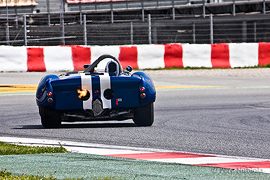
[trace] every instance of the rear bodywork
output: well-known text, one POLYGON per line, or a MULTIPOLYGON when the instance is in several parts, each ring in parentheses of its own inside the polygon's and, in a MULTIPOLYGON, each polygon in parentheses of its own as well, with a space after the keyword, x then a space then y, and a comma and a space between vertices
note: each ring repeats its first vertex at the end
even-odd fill
POLYGON ((62 116, 62 121, 96 120, 123 120, 133 118, 133 110, 154 102, 156 98, 156 93, 154 85, 150 77, 145 72, 136 72, 132 74, 128 72, 123 72, 116 75, 111 74, 108 72, 85 72, 68 73, 60 76, 54 75, 46 75, 40 82, 36 94, 36 101, 38 106, 50 110, 60 112, 62 116))

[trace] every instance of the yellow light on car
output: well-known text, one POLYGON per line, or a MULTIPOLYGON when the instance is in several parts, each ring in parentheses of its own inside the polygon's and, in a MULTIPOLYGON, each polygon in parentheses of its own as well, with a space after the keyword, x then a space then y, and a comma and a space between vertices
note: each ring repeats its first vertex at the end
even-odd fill
POLYGON ((78 89, 77 91, 79 95, 78 96, 81 100, 86 101, 90 98, 90 92, 88 90, 82 89, 83 90, 78 89))
POLYGON ((87 96, 88 92, 88 91, 84 89, 83 90, 79 90, 78 88, 77 93, 78 91, 79 95, 78 97, 81 99, 87 96))

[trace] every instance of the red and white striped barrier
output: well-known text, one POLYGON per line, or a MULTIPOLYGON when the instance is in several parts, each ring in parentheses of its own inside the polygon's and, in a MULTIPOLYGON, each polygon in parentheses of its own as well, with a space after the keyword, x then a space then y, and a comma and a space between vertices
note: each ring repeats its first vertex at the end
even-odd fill
POLYGON ((101 54, 109 54, 114 56, 119 59, 124 69, 127 65, 131 65, 133 68, 146 69, 177 67, 213 67, 222 68, 249 67, 270 64, 270 43, 231 43, 229 44, 169 44, 147 45, 113 46, 79 46, 75 45, 71 46, 55 46, 33 47, 24 47, 0 46, 0 71, 60 71, 64 70, 71 71, 81 69, 84 64, 89 64, 98 58, 101 54))

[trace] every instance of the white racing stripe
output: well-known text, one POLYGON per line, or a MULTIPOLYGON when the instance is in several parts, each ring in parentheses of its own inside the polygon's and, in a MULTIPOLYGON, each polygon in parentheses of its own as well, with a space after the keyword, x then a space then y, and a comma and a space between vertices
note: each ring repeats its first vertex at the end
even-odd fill
POLYGON ((90 93, 90 97, 87 101, 83 101, 83 108, 84 110, 91 109, 92 109, 92 82, 91 75, 86 75, 83 73, 81 73, 81 85, 82 87, 80 88, 88 90, 90 93))
POLYGON ((107 100, 104 96, 104 91, 107 89, 111 89, 111 86, 110 77, 108 73, 103 74, 105 75, 100 76, 100 81, 101 99, 103 103, 103 109, 107 109, 107 108, 111 109, 111 100, 107 100))
MULTIPOLYGON (((106 99, 104 96, 104 92, 106 89, 110 89, 111 87, 110 77, 109 74, 105 73, 104 75, 99 76, 100 78, 100 91, 101 98, 103 105, 103 109, 111 109, 111 100, 106 99)), ((92 109, 92 102, 93 98, 92 93, 92 79, 91 75, 86 75, 83 73, 81 73, 81 81, 82 87, 80 88, 88 90, 90 93, 90 97, 87 101, 83 101, 83 110, 92 109)))

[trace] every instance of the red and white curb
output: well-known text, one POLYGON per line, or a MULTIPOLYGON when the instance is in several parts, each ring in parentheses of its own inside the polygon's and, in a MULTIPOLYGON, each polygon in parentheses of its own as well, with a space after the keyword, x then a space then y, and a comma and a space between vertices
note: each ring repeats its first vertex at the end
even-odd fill
POLYGON ((160 162, 175 163, 191 165, 203 166, 207 166, 231 169, 244 170, 244 169, 253 171, 258 172, 266 173, 270 173, 270 159, 251 158, 247 157, 227 156, 222 155, 206 154, 179 152, 165 150, 145 148, 140 148, 119 146, 103 145, 99 144, 76 142, 55 140, 39 139, 28 138, 6 137, 0 137, 0 141, 9 143, 13 143, 22 145, 41 146, 56 146, 63 145, 68 151, 82 153, 92 154, 115 157, 154 161, 160 162))

